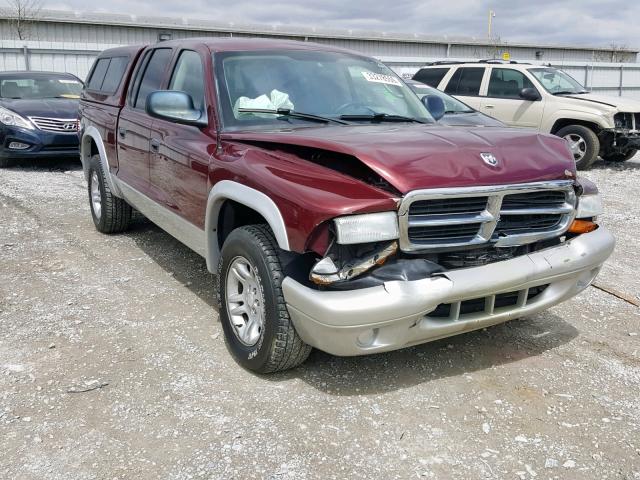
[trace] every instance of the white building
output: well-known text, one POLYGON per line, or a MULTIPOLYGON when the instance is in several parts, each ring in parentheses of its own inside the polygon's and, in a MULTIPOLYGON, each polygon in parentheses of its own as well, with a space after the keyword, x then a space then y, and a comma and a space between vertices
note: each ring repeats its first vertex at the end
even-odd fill
POLYGON ((20 40, 11 21, 6 14, 0 17, 0 70, 42 70, 65 71, 84 78, 97 54, 104 49, 120 45, 153 43, 162 40, 200 36, 215 37, 270 37, 328 44, 358 51, 385 61, 401 73, 413 72, 420 65, 432 60, 500 58, 506 51, 513 60, 550 63, 562 67, 587 86, 596 90, 612 90, 614 94, 640 96, 640 64, 634 64, 638 59, 638 50, 607 47, 510 43, 497 44, 484 38, 436 36, 304 27, 226 24, 193 19, 126 15, 79 13, 67 11, 42 11, 30 25, 24 39, 20 40))

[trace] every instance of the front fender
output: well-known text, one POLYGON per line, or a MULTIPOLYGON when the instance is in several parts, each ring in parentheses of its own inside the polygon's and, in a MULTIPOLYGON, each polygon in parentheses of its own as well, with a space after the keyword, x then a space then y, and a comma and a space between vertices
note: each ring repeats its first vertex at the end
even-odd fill
POLYGON ((287 251, 291 250, 284 220, 279 208, 268 196, 259 191, 237 182, 228 180, 217 182, 209 192, 205 217, 205 239, 208 253, 206 257, 208 270, 214 272, 219 261, 220 251, 218 240, 218 220, 221 208, 226 200, 232 200, 248 207, 258 212, 265 218, 271 229, 280 248, 287 251))
POLYGON ((553 114, 546 118, 541 128, 542 131, 547 132, 551 132, 553 127, 558 120, 569 119, 578 121, 578 123, 583 122, 591 123, 596 125, 602 129, 607 129, 614 128, 613 120, 608 117, 608 116, 595 113, 585 112, 580 110, 562 109, 554 112, 553 114))

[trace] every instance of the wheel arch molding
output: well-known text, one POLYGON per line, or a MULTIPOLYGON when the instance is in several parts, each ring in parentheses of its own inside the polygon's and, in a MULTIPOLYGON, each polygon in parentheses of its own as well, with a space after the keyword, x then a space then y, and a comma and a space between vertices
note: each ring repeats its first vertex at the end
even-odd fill
POLYGON ((222 180, 214 185, 208 196, 205 218, 205 237, 207 267, 209 271, 216 272, 222 246, 219 241, 219 218, 225 202, 231 201, 253 210, 263 217, 273 233, 279 248, 286 251, 291 251, 285 222, 279 208, 269 196, 257 190, 237 182, 229 180, 222 180))
POLYGON ((92 126, 88 126, 84 131, 80 143, 80 157, 84 172, 85 180, 88 182, 90 161, 93 155, 98 154, 109 187, 112 193, 117 197, 122 198, 122 194, 117 183, 113 181, 106 151, 104 147, 104 142, 100 133, 96 127, 92 126))

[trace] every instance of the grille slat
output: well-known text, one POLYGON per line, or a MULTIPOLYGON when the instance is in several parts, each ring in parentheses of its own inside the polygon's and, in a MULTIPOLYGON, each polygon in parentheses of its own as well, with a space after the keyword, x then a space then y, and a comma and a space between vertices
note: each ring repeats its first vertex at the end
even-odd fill
POLYGON ((473 315, 479 313, 493 314, 500 309, 518 307, 522 308, 534 300, 545 291, 549 284, 546 284, 522 290, 507 292, 487 296, 468 299, 453 303, 440 304, 431 312, 426 317, 434 319, 464 320, 466 316, 473 315))
POLYGON ((439 199, 424 201, 417 201, 412 203, 409 211, 409 215, 440 215, 462 213, 480 213, 487 207, 487 197, 463 197, 461 198, 439 199))
POLYGON ((61 119, 38 117, 28 117, 33 122, 35 126, 41 130, 59 133, 77 133, 77 119, 61 119))
POLYGON ((401 245, 402 250, 409 251, 477 245, 490 242, 499 247, 522 245, 559 235, 568 228, 575 209, 575 195, 571 180, 517 185, 489 187, 475 187, 455 189, 440 189, 412 192, 406 196, 400 207, 401 245))

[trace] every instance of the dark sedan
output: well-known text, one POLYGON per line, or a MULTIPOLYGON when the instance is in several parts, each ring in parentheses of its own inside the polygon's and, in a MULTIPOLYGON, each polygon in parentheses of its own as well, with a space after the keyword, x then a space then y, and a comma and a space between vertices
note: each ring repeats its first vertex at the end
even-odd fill
POLYGON ((79 156, 77 131, 78 125, 78 101, 83 83, 74 75, 48 72, 1 72, 0 77, 0 167, 6 167, 18 159, 41 158, 54 156, 75 157, 79 156))
POLYGON ((496 126, 503 127, 506 125, 495 119, 473 109, 459 100, 437 89, 414 80, 404 80, 421 100, 426 96, 433 96, 441 98, 444 102, 445 108, 444 116, 437 123, 448 125, 457 126, 496 126))

